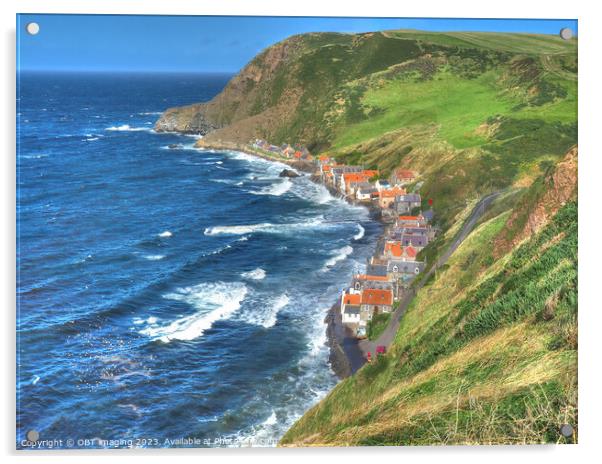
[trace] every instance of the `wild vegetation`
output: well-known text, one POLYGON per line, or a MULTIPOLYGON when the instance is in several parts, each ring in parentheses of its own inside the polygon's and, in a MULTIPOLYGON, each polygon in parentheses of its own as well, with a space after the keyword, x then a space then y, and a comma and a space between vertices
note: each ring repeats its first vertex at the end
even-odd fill
MULTIPOLYGON (((481 196, 496 191, 503 191, 468 238, 420 290, 404 316, 390 351, 339 384, 325 399, 305 414, 282 439, 282 445, 345 445, 574 442, 577 436, 561 437, 559 424, 570 423, 577 429, 577 230, 576 155, 577 129, 577 41, 535 34, 443 33, 412 31, 388 31, 358 34, 317 33, 294 36, 265 50, 248 64, 212 102, 168 110, 157 123, 156 129, 206 133, 204 144, 226 141, 245 143, 256 137, 275 143, 303 143, 315 154, 328 154, 341 163, 364 165, 386 177, 398 166, 418 172, 418 180, 407 188, 434 200, 435 224, 441 229, 438 238, 419 254, 431 265, 452 240, 481 196)), ((384 316, 370 324, 370 338, 375 338, 385 327, 384 316)))

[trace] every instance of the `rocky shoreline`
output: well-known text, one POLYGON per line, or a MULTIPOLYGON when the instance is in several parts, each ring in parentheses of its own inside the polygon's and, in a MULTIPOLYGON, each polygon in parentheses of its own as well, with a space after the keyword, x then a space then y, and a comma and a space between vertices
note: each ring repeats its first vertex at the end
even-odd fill
MULTIPOLYGON (((324 320, 326 324, 327 344, 330 350, 329 362, 334 373, 341 379, 349 377, 365 364, 366 360, 359 346, 359 342, 342 323, 340 308, 340 303, 338 299, 329 310, 324 320)), ((310 174, 310 180, 324 186, 335 197, 340 198, 354 205, 358 204, 343 196, 332 187, 324 184, 319 177, 315 175, 315 168, 312 162, 276 158, 269 156, 251 148, 247 145, 224 141, 207 143, 201 138, 194 146, 200 149, 238 151, 270 161, 283 163, 299 171, 310 174)), ((363 205, 369 210, 371 220, 382 222, 379 209, 371 205, 363 205)), ((283 172, 290 171, 284 168, 283 172)), ((382 236, 376 240, 382 240, 382 236)))

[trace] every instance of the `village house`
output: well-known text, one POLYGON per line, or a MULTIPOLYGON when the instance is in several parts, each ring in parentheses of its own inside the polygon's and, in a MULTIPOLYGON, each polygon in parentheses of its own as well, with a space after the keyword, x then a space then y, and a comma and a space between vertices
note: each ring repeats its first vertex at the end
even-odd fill
POLYGON ((414 278, 425 269, 425 262, 415 261, 411 261, 400 259, 389 259, 387 267, 387 278, 393 281, 401 280, 406 282, 414 278))
POLYGON ((385 245, 383 255, 385 259, 396 259, 406 261, 413 261, 416 257, 418 250, 411 245, 405 246, 402 245, 402 242, 398 241, 388 241, 385 245))
POLYGON ((347 172, 342 174, 339 188, 341 192, 347 195, 353 195, 354 193, 353 184, 357 184, 362 183, 367 181, 367 179, 362 173, 352 172, 347 172))
POLYGON ((394 171, 391 177, 392 184, 405 185, 410 184, 416 180, 417 175, 413 171, 405 169, 399 168, 394 171))
POLYGON ((404 191, 404 194, 401 194, 395 197, 394 201, 396 212, 400 215, 411 213, 413 209, 421 206, 421 195, 414 193, 406 194, 404 191))
POLYGON ((361 291, 365 289, 373 289, 388 290, 392 290, 392 284, 386 276, 382 276, 365 274, 356 274, 353 278, 352 283, 352 287, 357 291, 361 291))
POLYGON ((360 320, 363 314, 369 315, 366 320, 371 320, 373 314, 377 313, 387 313, 392 311, 393 303, 393 294, 391 290, 371 289, 364 289, 361 294, 361 311, 360 320))
POLYGON ((404 196, 406 193, 405 189, 398 187, 393 187, 393 188, 380 191, 379 200, 379 207, 384 210, 389 209, 394 205, 396 201, 396 197, 400 196, 404 196))
POLYGON ((377 192, 376 188, 372 184, 368 183, 363 183, 358 185, 355 194, 357 201, 368 202, 372 201, 372 195, 377 192))
POLYGON ((395 226, 398 228, 413 227, 426 227, 427 222, 425 217, 422 214, 417 216, 402 215, 397 218, 395 226))
POLYGON ((350 325, 359 325, 360 321, 361 297, 361 293, 355 292, 350 288, 350 293, 344 292, 341 299, 341 312, 342 320, 343 324, 350 325))

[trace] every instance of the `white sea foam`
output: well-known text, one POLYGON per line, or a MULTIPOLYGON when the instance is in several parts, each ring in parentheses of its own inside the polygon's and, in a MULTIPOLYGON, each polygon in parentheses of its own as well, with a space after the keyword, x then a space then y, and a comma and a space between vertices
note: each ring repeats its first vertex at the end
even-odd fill
POLYGON ((276 234, 281 233, 289 233, 293 231, 297 231, 303 229, 310 229, 315 228, 330 227, 331 225, 324 222, 324 216, 318 216, 318 217, 302 222, 296 223, 282 224, 262 223, 250 225, 218 226, 210 227, 205 229, 204 235, 208 236, 221 235, 239 235, 250 234, 254 232, 272 233, 276 234))
POLYGON ((133 127, 128 124, 124 124, 122 125, 116 126, 112 126, 105 129, 107 131, 152 131, 154 130, 147 128, 149 127, 133 127))
POLYGON ((230 318, 238 310, 247 293, 247 287, 241 282, 226 283, 222 282, 202 283, 191 287, 179 288, 173 293, 165 294, 164 298, 185 302, 196 310, 193 314, 179 318, 165 325, 151 324, 139 332, 161 342, 168 343, 173 340, 192 340, 202 336, 206 330, 210 329, 216 321, 230 318))
POLYGON ((353 248, 348 245, 339 249, 334 252, 332 257, 326 261, 323 270, 325 271, 334 266, 339 262, 344 260, 353 252, 353 248))
POLYGON ((248 311, 243 314, 241 318, 246 322, 250 324, 261 326, 265 328, 270 328, 276 325, 278 313, 289 304, 290 300, 289 296, 285 293, 284 293, 275 297, 269 298, 264 302, 263 298, 256 307, 251 311, 248 311))
POLYGON ((31 385, 36 385, 40 379, 41 378, 37 375, 33 375, 31 382, 31 385))
POLYGON ((159 111, 155 111, 157 112, 139 112, 138 115, 146 116, 155 115, 160 115, 163 113, 159 111))
POLYGON ((165 255, 157 254, 153 255, 144 255, 143 257, 148 260, 152 261, 161 260, 165 258, 165 255))
POLYGON ((271 185, 264 188, 258 191, 250 191, 250 193, 257 195, 265 195, 280 196, 289 191, 293 184, 287 177, 285 180, 271 185))
POLYGON ((167 238, 172 236, 172 232, 168 230, 165 231, 160 233, 159 232, 158 236, 163 238, 167 238))
POLYGON ((241 275, 244 279, 260 280, 264 279, 266 277, 266 273, 264 269, 260 268, 256 268, 256 269, 247 272, 243 272, 241 275))
POLYGON ((358 232, 357 234, 353 236, 353 239, 357 241, 364 237, 365 231, 365 230, 362 225, 358 224, 357 223, 358 228, 358 232))

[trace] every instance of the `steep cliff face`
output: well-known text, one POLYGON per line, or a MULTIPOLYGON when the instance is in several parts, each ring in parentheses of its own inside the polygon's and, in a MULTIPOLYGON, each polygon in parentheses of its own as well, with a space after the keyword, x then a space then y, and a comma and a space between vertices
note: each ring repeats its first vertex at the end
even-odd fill
POLYGON ((534 182, 507 221, 504 228, 494 242, 495 257, 501 256, 528 238, 536 234, 549 223, 552 217, 568 202, 577 197, 578 163, 578 149, 576 146, 571 148, 563 159, 554 166, 541 178, 534 182))

